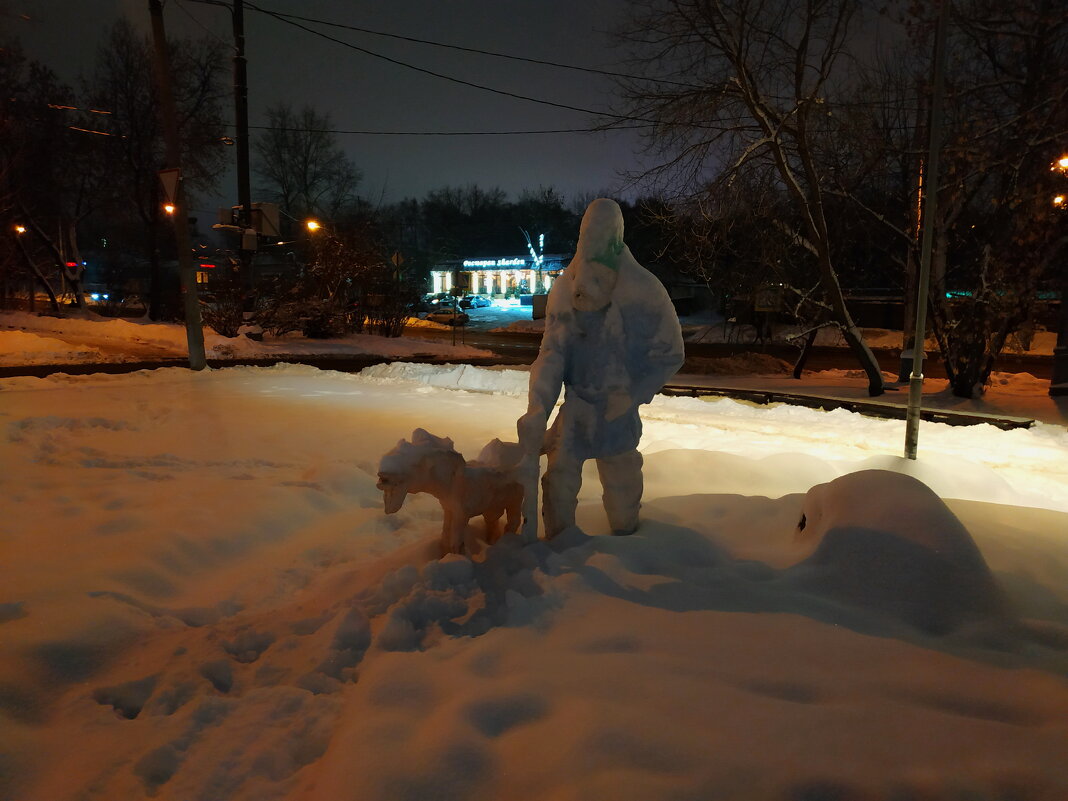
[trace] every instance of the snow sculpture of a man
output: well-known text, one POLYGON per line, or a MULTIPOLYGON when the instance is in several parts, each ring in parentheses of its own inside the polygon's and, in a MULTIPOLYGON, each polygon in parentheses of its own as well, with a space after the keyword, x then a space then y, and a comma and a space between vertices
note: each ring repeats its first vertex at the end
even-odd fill
MULTIPOLYGON (((534 473, 528 472, 527 495, 536 497, 537 454, 548 453, 547 469, 541 485, 544 493, 542 516, 547 540, 574 524, 583 462, 595 458, 603 490, 603 502, 613 534, 630 534, 636 529, 643 487, 642 457, 637 448, 642 432, 638 406, 648 403, 683 363, 684 355, 680 324, 666 290, 657 278, 637 263, 623 240, 623 218, 617 202, 602 198, 592 201, 583 216, 575 257, 551 288, 547 304, 545 330, 540 351, 530 373, 528 412, 517 421, 518 436, 534 473), (545 427, 563 386, 565 400, 550 430, 545 427)), ((529 520, 530 505, 525 504, 524 536, 536 537, 536 520, 529 520)))

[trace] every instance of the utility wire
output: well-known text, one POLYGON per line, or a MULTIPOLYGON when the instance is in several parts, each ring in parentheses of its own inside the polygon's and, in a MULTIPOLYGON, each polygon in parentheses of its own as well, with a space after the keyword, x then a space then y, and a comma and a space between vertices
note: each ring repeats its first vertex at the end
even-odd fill
MULTIPOLYGON (((196 25, 202 29, 211 37, 222 44, 226 49, 233 49, 234 45, 232 41, 228 42, 216 33, 210 29, 186 8, 184 4, 181 0, 176 0, 176 5, 182 13, 196 25)), ((192 1, 197 2, 197 0, 192 1)))
MULTIPOLYGON (((357 26, 262 8, 252 3, 246 3, 246 7, 282 21, 295 20, 387 38, 521 62, 624 79, 679 87, 694 90, 704 90, 706 86, 689 82, 678 81, 667 78, 642 76, 623 72, 586 67, 547 60, 537 59, 482 49, 469 47, 385 32, 357 26)), ((847 105, 876 107, 888 105, 882 101, 852 101, 847 105)), ((776 95, 767 95, 775 100, 793 102, 794 98, 776 95)), ((209 2, 209 0, 190 0, 190 2, 209 2)), ((309 31, 321 35, 316 30, 309 31)))
MULTIPOLYGON (((641 122, 651 126, 659 124, 653 119, 597 111, 518 94, 457 78, 407 63, 345 41, 308 27, 295 20, 394 39, 546 66, 685 88, 699 91, 708 88, 702 85, 671 80, 666 78, 649 78, 626 73, 583 67, 552 61, 535 59, 383 32, 351 25, 266 9, 246 1, 245 7, 320 37, 378 59, 419 72, 470 87, 513 98, 550 106, 619 120, 641 122)), ((890 103, 875 101, 852 101, 842 105, 848 106, 881 108, 892 107, 890 103)), ((782 102, 795 102, 795 98, 776 95, 766 95, 770 98, 782 102)), ((218 0, 187 0, 199 4, 226 5, 218 0)), ((606 126, 589 131, 612 130, 606 126)))
MULTIPOLYGON (((626 79, 660 83, 694 89, 702 88, 694 84, 659 78, 653 78, 620 72, 513 55, 494 51, 468 47, 385 32, 352 25, 266 9, 247 2, 246 6, 254 10, 277 17, 295 20, 348 30, 376 36, 499 58, 545 66, 626 79)), ((196 3, 202 0, 191 0, 196 3)))
POLYGON ((493 131, 383 131, 361 130, 320 129, 250 125, 249 128, 255 130, 270 130, 286 132, 344 134, 374 136, 502 136, 585 133, 607 133, 619 130, 646 129, 654 126, 650 123, 646 124, 613 126, 609 128, 579 128, 493 131))
MULTIPOLYGON (((410 64, 344 41, 272 12, 249 5, 248 7, 267 15, 281 22, 301 29, 312 34, 381 60, 425 74, 469 87, 512 98, 577 112, 621 120, 655 124, 654 120, 631 116, 597 111, 590 109, 527 96, 464 80, 410 64)), ((192 0, 197 3, 204 0, 192 0)))

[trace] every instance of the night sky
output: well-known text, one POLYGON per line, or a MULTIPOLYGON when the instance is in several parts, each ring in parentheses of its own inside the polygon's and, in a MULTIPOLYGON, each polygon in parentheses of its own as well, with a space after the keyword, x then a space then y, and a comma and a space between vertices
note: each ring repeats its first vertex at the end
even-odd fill
MULTIPOLYGON (((262 124, 264 107, 282 101, 298 107, 307 102, 330 115, 335 129, 383 131, 466 131, 586 128, 596 123, 590 115, 495 95, 409 70, 335 44, 245 7, 251 126, 262 124)), ((358 192, 373 202, 420 196, 439 186, 476 183, 485 188, 499 186, 514 199, 523 189, 554 185, 566 198, 579 193, 620 190, 619 172, 636 168, 637 138, 631 131, 605 134, 447 137, 339 135, 339 141, 365 176, 358 192)), ((621 69, 607 33, 617 25, 627 5, 617 0, 396 0, 358 3, 345 0, 254 0, 264 8, 447 43, 596 68, 621 69)), ((512 92, 588 109, 606 109, 613 83, 606 77, 458 52, 308 24, 339 39, 427 69, 512 92)), ((90 70, 99 41, 112 20, 124 13, 148 32, 148 0, 0 0, 4 27, 16 33, 31 56, 52 66, 66 82, 76 83, 79 74, 90 70)), ((230 15, 224 8, 183 0, 165 0, 165 17, 169 35, 213 35, 230 43, 230 15)), ((235 192, 231 175, 220 184, 220 193, 235 192)))

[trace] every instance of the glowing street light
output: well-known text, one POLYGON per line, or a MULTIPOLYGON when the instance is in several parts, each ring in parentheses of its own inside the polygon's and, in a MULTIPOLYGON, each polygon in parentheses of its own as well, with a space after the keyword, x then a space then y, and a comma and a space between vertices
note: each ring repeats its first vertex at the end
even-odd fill
POLYGON ((315 232, 321 229, 321 225, 317 220, 311 219, 306 222, 306 228, 311 232, 315 232))
POLYGON ((1060 158, 1056 163, 1059 168, 1063 170, 1068 170, 1068 156, 1063 156, 1065 157, 1060 158))
POLYGON ((163 206, 163 209, 167 215, 172 215, 175 213, 176 209, 175 204, 168 203, 163 206))
POLYGON ((1058 195, 1053 198, 1053 205, 1059 207, 1064 205, 1066 199, 1064 195, 1058 195))
POLYGON ((20 235, 25 233, 27 229, 22 225, 16 225, 14 228, 16 234, 20 235))

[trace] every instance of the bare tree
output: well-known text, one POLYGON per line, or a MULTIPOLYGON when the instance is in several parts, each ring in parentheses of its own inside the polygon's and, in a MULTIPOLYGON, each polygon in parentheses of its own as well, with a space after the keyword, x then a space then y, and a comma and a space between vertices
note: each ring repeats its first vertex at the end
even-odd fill
POLYGON ((969 398, 980 394, 1009 335, 1031 318, 1039 287, 1065 253, 1068 237, 1064 217, 1052 203, 1060 177, 1049 169, 1064 154, 1068 140, 1068 21, 1062 4, 1053 0, 972 0, 960 4, 954 19, 959 33, 954 37, 956 73, 951 79, 949 104, 952 136, 944 149, 948 175, 939 191, 947 200, 947 215, 941 220, 942 268, 936 272, 932 309, 934 327, 954 394, 969 398))
POLYGON ((254 141, 253 149, 257 157, 255 170, 263 182, 261 190, 265 196, 275 201, 292 217, 321 216, 333 221, 359 203, 355 188, 363 176, 337 143, 336 135, 330 131, 331 121, 329 114, 320 114, 307 105, 298 112, 285 103, 266 109, 267 127, 254 141))
POLYGON ((2 185, 0 207, 6 233, 12 235, 17 225, 20 232, 8 250, 46 293, 53 309, 59 311, 59 300, 54 280, 68 285, 75 306, 84 307, 81 285, 83 270, 78 241, 78 225, 104 201, 108 180, 98 136, 92 132, 86 113, 76 108, 73 90, 61 84, 48 66, 27 59, 16 42, 0 50, 0 181, 2 185))
MULTIPOLYGON (((947 79, 945 138, 942 144, 943 175, 938 187, 923 187, 939 193, 938 217, 925 223, 935 227, 930 308, 933 328, 953 393, 964 398, 980 395, 1010 334, 1032 317, 1036 296, 1068 244, 1065 217, 1050 201, 1063 189, 1051 164, 1064 155, 1068 132, 1068 21, 1060 4, 1049 0, 961 0, 953 6, 947 79)), ((837 182, 837 189, 873 219, 889 237, 887 249, 914 263, 919 245, 918 192, 923 183, 923 154, 916 142, 925 138, 926 75, 921 74, 929 59, 935 9, 911 4, 901 16, 913 35, 896 62, 916 69, 886 68, 870 78, 882 103, 854 113, 853 139, 841 150, 870 153, 870 169, 854 170, 855 183, 837 182), (892 200, 880 206, 871 200, 881 196, 892 200)))
MULTIPOLYGON (((115 225, 125 217, 132 217, 134 229, 145 233, 143 244, 150 266, 150 318, 157 319, 164 314, 164 282, 160 262, 160 249, 164 239, 158 172, 164 165, 164 146, 153 70, 152 43, 138 33, 126 18, 116 21, 98 52, 95 68, 84 89, 92 107, 109 112, 97 124, 106 134, 106 162, 112 194, 110 208, 115 225)), ((170 41, 170 60, 182 150, 183 179, 187 193, 210 190, 214 186, 227 155, 223 142, 223 110, 228 91, 221 79, 225 75, 223 53, 210 39, 180 39, 170 41)))
POLYGON ((831 114, 835 93, 841 90, 841 68, 858 5, 852 0, 650 0, 642 4, 624 38, 631 45, 635 59, 651 77, 649 82, 625 82, 623 90, 630 116, 654 123, 646 138, 651 150, 661 157, 657 166, 645 176, 673 189, 676 196, 703 204, 703 211, 716 208, 715 198, 739 188, 741 175, 756 174, 761 182, 771 179, 780 184, 796 215, 779 222, 790 229, 788 237, 809 252, 817 268, 822 304, 867 373, 869 395, 883 393, 883 379, 876 360, 846 306, 835 261, 833 225, 827 214, 826 191, 827 183, 820 146, 837 123, 831 114))

